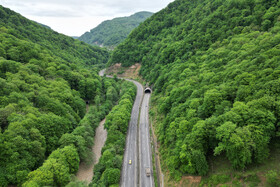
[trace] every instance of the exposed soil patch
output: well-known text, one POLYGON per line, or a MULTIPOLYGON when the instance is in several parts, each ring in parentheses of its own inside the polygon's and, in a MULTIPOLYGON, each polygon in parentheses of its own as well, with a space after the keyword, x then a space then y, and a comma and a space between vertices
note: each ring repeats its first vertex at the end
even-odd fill
POLYGON ((122 68, 121 63, 117 63, 119 64, 114 64, 114 65, 108 68, 107 67, 106 74, 112 75, 116 74, 118 77, 129 78, 137 80, 141 79, 139 75, 140 67, 141 69, 141 64, 139 63, 137 63, 129 67, 123 67, 122 68))
POLYGON ((80 163, 79 170, 76 176, 77 176, 77 179, 81 181, 85 181, 89 184, 91 182, 93 175, 93 171, 94 165, 98 163, 99 159, 101 156, 101 150, 104 145, 107 138, 107 132, 104 128, 105 118, 104 120, 100 122, 99 126, 97 127, 94 142, 94 146, 92 147, 92 151, 94 156, 93 160, 95 161, 89 165, 85 163, 80 163))
POLYGON ((265 186, 266 182, 266 179, 265 174, 261 173, 259 173, 258 176, 259 177, 261 181, 260 186, 265 186))
POLYGON ((199 184, 201 181, 201 176, 184 176, 183 178, 182 176, 181 185, 183 180, 188 180, 190 184, 199 184))

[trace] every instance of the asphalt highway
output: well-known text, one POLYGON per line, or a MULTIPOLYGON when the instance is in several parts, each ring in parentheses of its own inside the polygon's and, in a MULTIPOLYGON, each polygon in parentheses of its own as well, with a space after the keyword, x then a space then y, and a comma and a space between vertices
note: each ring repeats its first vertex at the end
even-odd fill
MULTIPOLYGON (((131 118, 129 124, 126 140, 126 144, 123 162, 121 178, 121 187, 137 187, 138 185, 141 187, 154 187, 154 181, 153 174, 151 171, 151 176, 146 176, 146 172, 145 170, 148 166, 152 170, 152 163, 151 159, 152 157, 151 153, 149 129, 149 118, 148 114, 149 110, 149 105, 150 93, 145 93, 142 85, 138 82, 130 79, 125 79, 132 82, 137 86, 137 93, 131 114, 131 118), (140 120, 139 118, 140 106, 141 106, 140 120), (129 164, 129 160, 131 160, 131 164, 129 164), (138 125, 138 119, 139 121, 139 128, 138 125)), ((105 70, 101 70, 99 73, 100 76, 104 76, 105 70)), ((112 77, 111 75, 107 77, 112 77)))
POLYGON ((152 170, 152 159, 150 143, 150 139, 149 118, 149 107, 150 93, 145 93, 144 96, 142 103, 141 110, 139 125, 139 160, 140 166, 139 173, 139 183, 140 187, 153 187, 154 185, 153 175, 152 170), (146 168, 150 168, 151 172, 151 176, 148 177, 146 174, 146 168))
POLYGON ((143 86, 139 83, 135 81, 130 80, 128 80, 133 82, 137 87, 137 93, 131 114, 131 118, 129 124, 128 133, 127 131, 126 145, 123 163, 121 181, 121 186, 124 187, 136 187, 138 182, 137 180, 138 178, 138 154, 137 156, 138 151, 137 142, 138 124, 139 110, 140 106, 143 96, 143 86), (129 164, 129 160, 131 160, 131 164, 129 164))

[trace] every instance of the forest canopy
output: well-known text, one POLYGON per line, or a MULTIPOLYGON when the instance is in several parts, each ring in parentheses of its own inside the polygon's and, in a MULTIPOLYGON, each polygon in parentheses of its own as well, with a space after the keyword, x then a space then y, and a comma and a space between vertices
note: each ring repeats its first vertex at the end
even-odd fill
POLYGON ((233 168, 244 169, 253 163, 262 163, 269 155, 269 145, 272 140, 280 136, 279 116, 280 102, 280 89, 280 2, 276 0, 226 0, 176 0, 166 8, 152 16, 131 33, 127 39, 115 49, 108 64, 121 63, 124 67, 140 62, 142 66, 140 72, 143 77, 153 85, 154 94, 153 103, 157 108, 159 116, 157 120, 156 129, 161 148, 162 159, 173 177, 179 178, 184 174, 193 174, 206 175, 209 167, 208 162, 209 155, 218 155, 223 154, 230 162, 233 168))
POLYGON ((10 10, 0 6, 0 126, 0 183, 2 187, 11 184, 21 185, 28 180, 27 186, 56 185, 66 185, 70 175, 76 172, 80 160, 85 160, 87 150, 92 144, 92 137, 96 126, 118 100, 120 86, 113 80, 107 81, 97 75, 98 67, 104 67, 109 55, 105 49, 94 47, 56 32, 37 23, 29 20, 10 10), (86 102, 98 106, 89 109, 90 114, 86 115, 86 102))
POLYGON ((111 48, 115 47, 123 41, 125 40, 125 39, 130 33, 133 29, 137 27, 140 23, 144 21, 151 16, 154 14, 150 12, 146 12, 142 11, 144 12, 139 12, 132 15, 128 17, 124 17, 116 18, 102 22, 102 23, 88 32, 85 33, 81 36, 78 39, 92 45, 103 46, 111 48))

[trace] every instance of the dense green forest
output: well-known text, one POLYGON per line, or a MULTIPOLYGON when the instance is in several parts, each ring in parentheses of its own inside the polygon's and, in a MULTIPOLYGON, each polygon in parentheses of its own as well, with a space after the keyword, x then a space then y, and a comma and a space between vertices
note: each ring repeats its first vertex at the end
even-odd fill
MULTIPOLYGON (((90 187, 105 186, 115 187, 119 186, 120 179, 121 175, 121 170, 124 152, 126 140, 126 135, 131 114, 133 103, 136 93, 136 87, 133 83, 122 80, 122 81, 117 81, 118 85, 121 82, 120 87, 120 99, 118 103, 106 117, 105 127, 108 133, 106 141, 104 146, 102 149, 102 154, 100 158, 98 163, 94 167, 94 175, 92 181, 89 185, 90 187)), ((89 186, 81 181, 71 181, 66 187, 74 187, 78 186, 83 187, 89 186)))
POLYGON ((129 66, 137 62, 142 64, 140 74, 154 87, 153 104, 157 106, 159 116, 155 127, 161 147, 160 151, 164 165, 168 167, 170 175, 178 179, 184 174, 193 174, 206 175, 209 169, 208 160, 209 155, 224 155, 230 162, 233 168, 243 170, 252 164, 259 164, 269 157, 269 146, 271 141, 275 140, 279 141, 280 133, 280 46, 280 2, 276 0, 176 0, 166 8, 152 16, 131 33, 128 38, 115 49, 108 64, 120 63, 124 66, 129 66))
POLYGON ((93 137, 100 121, 105 118, 105 116, 116 102, 121 98, 118 105, 112 110, 106 118, 109 123, 113 113, 120 118, 116 119, 112 119, 115 124, 115 128, 110 130, 107 127, 108 135, 105 147, 103 148, 101 160, 97 167, 95 165, 95 177, 98 176, 98 180, 92 182, 92 186, 100 180, 107 186, 110 186, 107 184, 118 184, 120 177, 120 168, 122 164, 122 158, 125 141, 125 133, 121 137, 118 128, 127 128, 130 117, 131 108, 135 93, 136 90, 134 85, 125 81, 117 81, 107 78, 101 80, 102 84, 103 90, 101 96, 95 96, 95 105, 91 106, 88 112, 75 129, 70 133, 63 134, 57 142, 59 146, 56 150, 52 152, 44 162, 42 166, 28 174, 27 181, 23 185, 24 187, 45 186, 61 186, 72 185, 77 186, 83 184, 82 182, 71 182, 71 176, 78 171, 80 161, 85 161, 90 162, 89 158, 92 158, 91 154, 92 154, 91 150, 93 143, 93 137), (114 158, 108 156, 108 152, 114 157, 114 158), (106 152, 105 153, 106 149, 111 149, 106 152), (102 172, 106 172, 103 175, 102 172))
MULTIPOLYGON (((104 49, 97 47, 88 45, 80 41, 64 35, 60 34, 33 21, 31 21, 23 17, 19 14, 14 12, 9 9, 5 8, 0 5, 0 23, 1 33, 7 33, 17 38, 17 39, 29 42, 36 44, 36 46, 33 50, 41 50, 42 49, 38 49, 39 46, 46 50, 50 53, 55 56, 59 56, 63 60, 78 65, 100 65, 106 63, 108 58, 108 52, 104 49)), ((26 62, 30 58, 35 58, 32 55, 32 51, 35 55, 35 51, 33 52, 30 45, 26 45, 20 42, 21 46, 12 46, 12 49, 6 54, 8 59, 11 57, 8 55, 12 55, 17 59, 12 59, 17 61, 26 62), (23 47, 22 45, 24 45, 26 51, 31 50, 28 55, 27 53, 21 54, 23 47)), ((3 41, 1 47, 0 45, 1 56, 5 57, 2 51, 4 50, 3 41)))
POLYGON ((108 58, 108 51, 100 48, 91 46, 82 42, 60 34, 29 20, 10 10, 0 6, 0 127, 0 186, 6 186, 12 184, 27 186, 64 186, 71 180, 70 176, 78 170, 79 162, 88 160, 93 140, 95 129, 99 123, 117 102, 119 97, 124 95, 125 83, 111 79, 98 77, 98 67, 103 67, 108 58), (86 102, 91 104, 86 114, 86 102), (122 92, 118 91, 122 88, 122 92))
POLYGON ((105 46, 105 47, 114 48, 124 40, 134 28, 136 28, 140 23, 144 21, 151 16, 152 16, 153 13, 147 12, 138 12, 128 17, 124 17, 116 18, 109 20, 103 22, 95 28, 79 37, 78 39, 92 45, 105 46))
POLYGON ((93 187, 104 186, 108 186, 115 187, 119 186, 121 175, 121 171, 123 158, 125 147, 126 140, 126 136, 131 115, 132 108, 136 94, 136 86, 131 82, 125 82, 121 88, 121 98, 119 102, 106 117, 105 127, 108 132, 107 139, 103 148, 102 149, 102 155, 97 165, 95 165, 93 178, 92 183, 89 185, 93 187))

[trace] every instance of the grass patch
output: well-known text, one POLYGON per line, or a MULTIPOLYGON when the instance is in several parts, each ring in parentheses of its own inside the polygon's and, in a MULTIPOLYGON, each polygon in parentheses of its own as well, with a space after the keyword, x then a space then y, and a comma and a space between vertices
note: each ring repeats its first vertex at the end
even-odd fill
POLYGON ((213 175, 209 176, 211 177, 205 178, 201 181, 200 186, 204 186, 202 185, 207 184, 209 186, 217 186, 219 184, 224 184, 230 182, 232 180, 230 175, 224 174, 217 174, 213 175))
POLYGON ((247 183, 251 184, 255 186, 259 184, 261 181, 257 174, 254 173, 254 174, 247 176, 244 181, 247 183))
POLYGON ((152 142, 152 150, 153 148, 152 153, 152 159, 153 169, 153 173, 154 179, 155 187, 158 187, 158 182, 157 173, 155 159, 155 153, 153 147, 154 146, 152 142))
POLYGON ((275 186, 280 186, 280 176, 279 172, 278 172, 275 170, 271 170, 266 174, 267 180, 267 182, 269 186, 273 186, 277 187, 275 186))
POLYGON ((119 75, 124 73, 126 71, 123 69, 117 72, 118 76, 119 75))
POLYGON ((231 186, 270 186, 267 173, 268 174, 271 170, 275 171, 272 177, 273 182, 275 178, 280 177, 280 138, 271 141, 270 148, 271 152, 269 158, 265 160, 262 164, 252 164, 247 167, 245 171, 236 170, 232 168, 230 162, 227 160, 225 155, 221 155, 216 157, 214 156, 209 156, 209 172, 206 177, 202 177, 202 181, 201 185, 211 186, 231 182, 231 186), (231 176, 231 180, 227 181, 225 176, 222 175, 227 174, 231 176), (275 176, 275 172, 277 173, 275 176))

